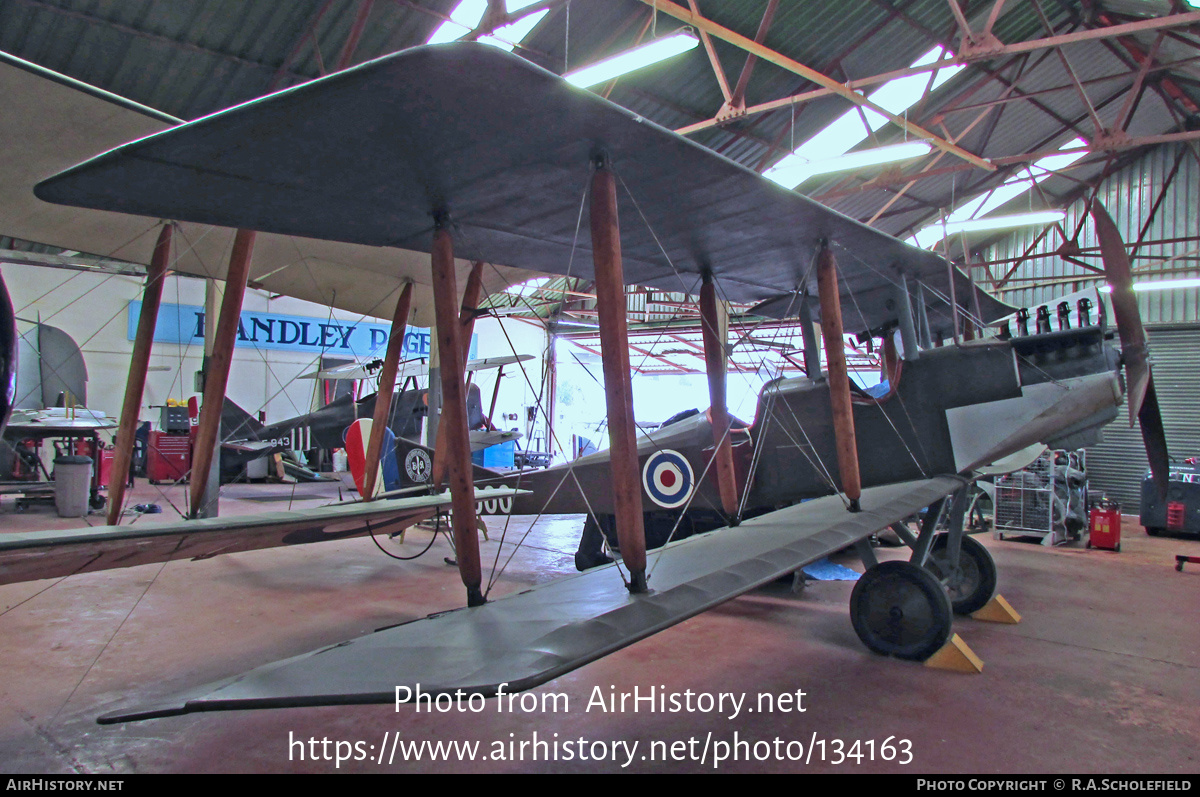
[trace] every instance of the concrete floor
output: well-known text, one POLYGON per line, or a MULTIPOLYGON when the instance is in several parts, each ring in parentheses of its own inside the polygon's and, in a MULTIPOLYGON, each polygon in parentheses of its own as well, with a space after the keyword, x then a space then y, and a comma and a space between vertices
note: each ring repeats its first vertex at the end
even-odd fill
MULTIPOLYGON (((241 673, 247 669, 462 603, 463 590, 440 539, 423 558, 406 563, 386 558, 368 538, 103 572, 64 579, 0 587, 0 769, 8 773, 506 771, 818 771, 976 773, 1194 773, 1200 769, 1200 627, 1197 618, 1200 564, 1174 571, 1174 554, 1200 555, 1200 541, 1148 538, 1132 517, 1125 518, 1121 553, 1084 549, 1079 542, 1052 550, 1022 541, 981 538, 998 561, 1002 593, 1025 618, 1014 626, 959 619, 955 629, 986 663, 982 675, 952 674, 871 654, 857 641, 846 611, 850 582, 815 582, 796 595, 784 585, 759 590, 529 692, 525 704, 558 699, 560 711, 487 701, 481 714, 389 705, 267 710, 183 716, 117 726, 98 726, 96 715, 241 673), (742 710, 666 713, 602 711, 594 698, 655 688, 675 693, 746 695, 742 710), (475 760, 377 762, 380 748, 390 749, 397 733, 403 742, 479 742, 475 760), (802 705, 758 711, 758 696, 793 695, 803 690, 802 705), (524 760, 496 760, 535 739, 558 747, 524 746, 524 760), (638 744, 627 768, 627 748, 638 744)), ((580 518, 541 520, 505 571, 493 595, 521 589, 571 571, 580 518)), ((246 485, 225 489, 224 513, 285 509, 290 488, 246 485)), ((50 509, 14 515, 11 497, 0 499, 0 531, 60 525, 50 509)), ((336 487, 298 486, 308 506, 337 496, 336 487)), ((498 520, 482 548, 486 571, 497 553, 498 520)), ((138 503, 176 496, 139 483, 138 503)), ((504 556, 532 519, 513 519, 504 556)), ((415 553, 430 537, 418 530, 402 550, 415 553)), ((901 552, 881 548, 880 558, 897 558, 901 552)))

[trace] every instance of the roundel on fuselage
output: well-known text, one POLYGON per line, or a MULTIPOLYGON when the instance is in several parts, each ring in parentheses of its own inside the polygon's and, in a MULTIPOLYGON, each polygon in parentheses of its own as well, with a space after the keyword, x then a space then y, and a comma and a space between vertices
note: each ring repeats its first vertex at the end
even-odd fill
POLYGON ((654 453, 648 458, 643 469, 643 485, 647 494, 654 503, 661 507, 669 509, 680 507, 688 501, 694 491, 695 479, 692 469, 686 458, 677 451, 666 449, 654 453))

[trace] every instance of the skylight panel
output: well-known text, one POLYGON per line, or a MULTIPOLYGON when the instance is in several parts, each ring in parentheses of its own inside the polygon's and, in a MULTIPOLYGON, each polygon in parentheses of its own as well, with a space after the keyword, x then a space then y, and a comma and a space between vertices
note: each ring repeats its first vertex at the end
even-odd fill
MULTIPOLYGON (((951 224, 981 217, 1031 189, 1055 172, 1066 168, 1086 155, 1086 151, 1064 153, 1046 156, 1033 163, 1029 169, 1010 177, 995 189, 974 198, 956 209, 947 216, 946 223, 951 224)), ((942 222, 938 221, 925 227, 907 241, 922 248, 931 248, 944 238, 942 222)), ((1084 140, 1075 138, 1062 145, 1059 150, 1082 148, 1087 146, 1084 140)))
POLYGON ((463 0, 451 11, 450 20, 442 23, 432 34, 427 43, 432 44, 454 41, 473 30, 482 19, 487 6, 486 0, 463 0))
MULTIPOLYGON (((434 44, 458 40, 476 28, 482 20, 487 7, 487 0, 462 0, 451 12, 449 21, 442 23, 430 37, 427 43, 434 44)), ((545 10, 530 15, 497 29, 492 35, 482 37, 478 40, 511 52, 549 11, 545 10)), ((506 11, 511 14, 533 4, 536 0, 507 0, 506 11)))
MULTIPOLYGON (((812 168, 813 164, 839 157, 867 139, 869 134, 877 131, 888 122, 887 118, 873 111, 856 107, 847 111, 765 172, 764 176, 786 187, 796 187, 810 176, 823 170, 812 168)), ((889 81, 867 96, 872 103, 895 115, 901 115, 924 97, 927 86, 934 91, 963 69, 964 65, 952 65, 934 70, 932 85, 929 73, 922 73, 889 81)), ((935 47, 913 62, 912 67, 926 66, 944 58, 946 54, 942 47, 935 47)))

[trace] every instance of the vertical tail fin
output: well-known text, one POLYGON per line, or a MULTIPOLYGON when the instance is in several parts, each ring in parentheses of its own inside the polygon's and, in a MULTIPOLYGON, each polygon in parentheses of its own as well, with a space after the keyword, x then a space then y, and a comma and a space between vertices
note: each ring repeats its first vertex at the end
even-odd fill
MULTIPOLYGON (((355 421, 347 428, 344 437, 348 466, 360 495, 366 498, 363 493, 364 489, 366 462, 366 451, 373 420, 363 418, 355 421)), ((395 436, 390 429, 385 428, 375 485, 375 494, 399 489, 403 486, 397 461, 395 436)))
MULTIPOLYGON (((226 397, 222 405, 221 422, 221 440, 230 440, 259 439, 259 432, 265 427, 260 421, 238 405, 226 397)), ((189 401, 189 410, 191 405, 189 401)))

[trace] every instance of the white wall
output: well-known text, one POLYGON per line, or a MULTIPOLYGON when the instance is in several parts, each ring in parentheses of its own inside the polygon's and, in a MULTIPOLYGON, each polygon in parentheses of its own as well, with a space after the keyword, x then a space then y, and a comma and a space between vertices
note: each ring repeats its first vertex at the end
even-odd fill
MULTIPOLYGON (((60 269, 4 264, 1 269, 19 318, 45 323, 64 329, 81 347, 88 370, 88 406, 119 416, 133 346, 127 335, 129 302, 141 299, 141 279, 60 269)), ((315 380, 295 380, 298 375, 316 369, 318 358, 314 354, 239 346, 235 350, 227 396, 253 414, 264 409, 268 423, 283 420, 309 411, 313 407, 315 380)), ((524 407, 534 404, 540 386, 545 335, 540 328, 514 320, 500 321, 484 318, 476 323, 477 357, 511 354, 509 338, 519 353, 536 355, 525 365, 532 388, 514 365, 506 368, 496 411, 520 414, 519 428, 525 432, 524 407)), ((193 374, 201 366, 202 347, 155 342, 140 416, 144 420, 157 420, 158 410, 149 406, 164 404, 168 398, 184 400, 193 395, 193 374)), ((242 309, 353 322, 365 320, 358 316, 287 297, 270 298, 266 292, 249 289, 242 309)), ((164 287, 163 303, 204 305, 204 281, 195 278, 169 276, 164 287)), ((487 371, 480 379, 485 412, 490 402, 496 371, 487 371)), ((24 335, 34 329, 33 324, 18 322, 18 331, 24 335)), ((355 351, 354 356, 367 357, 373 352, 355 351)), ((367 319, 385 325, 391 320, 367 319)))
MULTIPOLYGON (((477 358, 522 354, 533 354, 535 359, 505 367, 497 400, 496 425, 503 430, 515 428, 526 435, 530 430, 526 422, 526 408, 536 406, 542 386, 546 335, 543 327, 514 319, 480 318, 475 325, 477 358), (501 420, 500 415, 517 413, 518 421, 501 420)), ((498 371, 489 369, 475 373, 480 386, 484 412, 489 409, 498 371)), ((545 435, 544 416, 539 410, 533 433, 545 435)), ((528 443, 523 440, 522 448, 528 443)))

